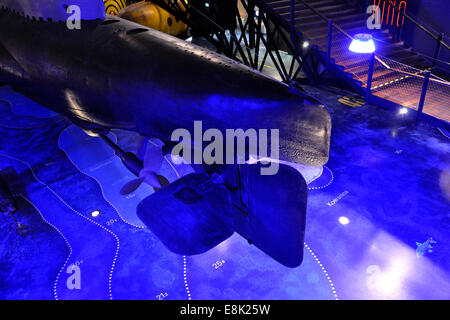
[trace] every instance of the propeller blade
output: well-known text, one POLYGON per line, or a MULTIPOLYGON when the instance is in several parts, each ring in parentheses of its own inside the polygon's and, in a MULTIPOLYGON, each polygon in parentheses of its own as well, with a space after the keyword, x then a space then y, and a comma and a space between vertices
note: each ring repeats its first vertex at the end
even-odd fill
POLYGON ((145 155, 146 146, 148 142, 148 138, 144 136, 140 135, 138 139, 138 144, 137 157, 141 160, 143 160, 145 155))
POLYGON ((143 177, 139 177, 141 178, 135 179, 133 180, 124 185, 120 191, 120 194, 123 195, 127 195, 131 193, 137 189, 144 181, 146 179, 143 177))
POLYGON ((149 185, 155 188, 161 188, 161 185, 157 176, 155 173, 149 170, 145 169, 143 169, 140 173, 140 177, 149 185))
POLYGON ((163 160, 163 153, 161 147, 153 144, 149 142, 147 145, 144 160, 144 169, 158 173, 161 167, 163 160))

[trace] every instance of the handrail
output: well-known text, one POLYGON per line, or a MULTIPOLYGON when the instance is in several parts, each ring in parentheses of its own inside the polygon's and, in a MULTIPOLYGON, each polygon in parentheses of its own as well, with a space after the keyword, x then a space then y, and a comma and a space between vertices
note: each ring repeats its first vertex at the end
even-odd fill
MULTIPOLYGON (((311 6, 303 0, 297 0, 298 1, 302 3, 317 15, 324 20, 328 22, 330 19, 324 15, 316 9, 315 8, 311 6)), ((354 38, 350 35, 338 25, 334 24, 335 27, 349 38, 353 39, 354 38)), ((291 0, 295 2, 296 0, 291 0)))
MULTIPOLYGON (((386 68, 404 75, 403 77, 389 82, 392 83, 402 79, 413 77, 424 79, 418 107, 418 115, 423 112, 423 108, 425 103, 426 94, 429 89, 428 86, 430 80, 441 85, 450 86, 450 82, 444 80, 439 78, 437 79, 431 77, 431 73, 436 63, 441 45, 450 51, 450 47, 443 40, 443 33, 440 33, 439 36, 435 36, 432 32, 411 17, 406 12, 402 12, 400 9, 394 8, 405 17, 416 25, 427 34, 437 41, 437 44, 433 61, 433 65, 429 68, 422 70, 416 69, 418 72, 402 70, 394 66, 392 67, 383 61, 383 57, 372 53, 370 57, 369 63, 368 78, 366 86, 366 103, 370 103, 372 95, 372 80, 374 68, 374 61, 376 60, 386 68), (425 76, 421 74, 425 72, 425 76)), ((313 12, 317 16, 328 23, 328 38, 327 61, 327 65, 331 60, 330 54, 331 50, 332 33, 333 21, 312 6, 305 2, 305 0, 290 0, 290 25, 291 37, 294 37, 294 33, 298 36, 302 36, 301 33, 297 33, 294 28, 294 9, 296 1, 304 6, 303 9, 307 8, 313 12)), ((334 27, 344 35, 353 40, 354 38, 338 25, 334 24, 334 27)), ((374 89, 381 86, 375 86, 374 89)))
MULTIPOLYGON (((321 13, 313 7, 308 4, 303 0, 297 0, 304 4, 307 7, 317 15, 324 20, 328 22, 331 21, 330 19, 321 13)), ((355 38, 349 34, 338 25, 334 23, 333 22, 333 26, 349 38, 353 40, 355 38)), ((377 56, 375 56, 375 59, 384 66, 389 69, 391 68, 386 64, 377 56)), ((295 0, 291 0, 291 3, 297 1, 295 0)))
POLYGON ((424 26, 418 22, 406 13, 406 11, 404 12, 403 13, 400 9, 393 6, 393 8, 405 17, 412 22, 418 27, 430 36, 435 40, 439 42, 442 45, 448 50, 450 50, 450 46, 445 43, 440 36, 437 36, 435 35, 429 30, 424 26))
MULTIPOLYGON (((318 16, 325 21, 329 22, 331 20, 315 8, 310 5, 303 0, 291 0, 291 6, 296 1, 300 2, 308 8, 318 16)), ((416 74, 409 73, 389 66, 377 55, 375 55, 375 59, 385 67, 385 68, 412 76, 423 77, 416 74)), ((333 22, 333 26, 345 35, 351 39, 355 39, 350 35, 338 25, 334 23, 333 22)), ((429 31, 424 27, 420 27, 436 40, 440 40, 440 37, 436 37, 429 31)), ((448 85, 448 82, 445 82, 434 79, 430 79, 431 81, 440 82, 440 83, 448 85)), ((443 45, 448 49, 450 49, 448 45, 441 41, 442 46, 443 45)), ((416 21, 411 18, 405 13, 405 16, 409 17, 413 22, 419 25, 416 21)), ((398 11, 400 9, 394 8, 398 11)))
MULTIPOLYGON (((395 7, 393 7, 396 11, 400 12, 405 17, 416 25, 430 36, 435 40, 440 42, 440 44, 444 46, 446 49, 450 50, 450 46, 445 43, 440 37, 435 35, 429 30, 406 13, 395 7)), ((302 3, 317 15, 323 19, 323 20, 328 21, 329 19, 316 9, 308 4, 303 0, 296 0, 302 3)), ((343 33, 349 37, 353 39, 353 37, 348 34, 348 33, 337 25, 335 25, 336 28, 343 33)))

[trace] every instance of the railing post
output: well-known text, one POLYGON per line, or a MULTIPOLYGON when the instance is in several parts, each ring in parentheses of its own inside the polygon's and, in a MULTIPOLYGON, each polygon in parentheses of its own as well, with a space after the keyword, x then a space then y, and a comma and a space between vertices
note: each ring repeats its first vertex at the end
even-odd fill
POLYGON ((332 40, 332 36, 333 22, 330 18, 330 20, 328 20, 328 34, 327 51, 327 62, 330 63, 331 61, 331 56, 332 40))
MULTIPOLYGON (((366 4, 364 9, 365 17, 364 21, 367 21, 368 19, 368 17, 367 10, 369 6, 369 2, 370 1, 366 0, 366 4)), ((365 23, 365 30, 367 34, 368 32, 368 30, 367 23, 365 23)), ((361 4, 360 5, 361 7, 361 4)))
POLYGON ((426 71, 423 83, 422 88, 419 105, 418 106, 418 110, 417 119, 419 116, 423 111, 424 104, 427 90, 431 73, 431 71, 426 71))
POLYGON ((255 41, 255 31, 256 25, 254 21, 255 15, 255 4, 254 0, 248 0, 248 16, 249 26, 248 24, 249 32, 249 46, 250 48, 254 48, 256 46, 255 41))
POLYGON ((294 17, 295 11, 295 0, 291 0, 290 5, 290 37, 292 42, 296 47, 295 36, 294 34, 295 32, 294 24, 295 20, 295 15, 294 17))
POLYGON ((398 31, 397 36, 397 42, 401 42, 403 38, 404 24, 401 24, 398 31))
POLYGON ((375 53, 372 53, 370 57, 369 64, 368 76, 367 83, 366 99, 365 100, 366 104, 370 104, 371 102, 371 89, 372 83, 373 73, 375 58, 375 53))
POLYGON ((443 33, 440 33, 437 40, 437 44, 435 50, 434 56, 432 64, 432 69, 436 66, 437 60, 440 52, 441 44, 443 37, 443 33))

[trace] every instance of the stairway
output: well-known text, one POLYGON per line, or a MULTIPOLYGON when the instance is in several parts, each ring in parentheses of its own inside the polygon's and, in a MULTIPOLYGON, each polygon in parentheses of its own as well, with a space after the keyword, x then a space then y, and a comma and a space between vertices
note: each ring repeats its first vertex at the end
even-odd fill
MULTIPOLYGON (((418 109, 424 76, 424 70, 430 67, 427 61, 407 47, 401 42, 395 43, 392 36, 388 30, 384 29, 371 32, 375 41, 377 58, 375 62, 371 89, 374 95, 413 109, 418 109)), ((333 32, 330 60, 335 63, 341 71, 351 76, 343 77, 355 88, 355 83, 362 88, 366 88, 369 68, 369 55, 353 53, 348 50, 352 39, 334 27, 333 32)), ((304 0, 308 4, 327 18, 333 20, 333 24, 338 26, 352 36, 358 33, 365 33, 366 15, 356 8, 338 0, 304 0)), ((327 52, 328 34, 328 22, 298 0, 295 5, 294 23, 296 32, 300 33, 323 53, 327 52)), ((450 122, 450 82, 432 75, 429 83, 429 87, 425 101, 424 112, 440 119, 450 122)), ((263 4, 285 21, 288 26, 291 22, 291 0, 262 0, 263 4)))

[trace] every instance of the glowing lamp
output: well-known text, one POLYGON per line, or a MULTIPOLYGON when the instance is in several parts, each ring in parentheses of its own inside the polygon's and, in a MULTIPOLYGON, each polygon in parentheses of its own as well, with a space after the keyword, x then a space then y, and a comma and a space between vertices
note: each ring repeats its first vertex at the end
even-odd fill
POLYGON ((399 112, 400 115, 404 115, 408 113, 408 109, 404 107, 400 109, 399 112))
POLYGON ((375 45, 372 36, 369 34, 356 34, 350 45, 349 50, 353 52, 360 53, 371 53, 375 52, 375 45))
POLYGON ((95 210, 91 212, 91 216, 94 217, 94 218, 99 216, 100 215, 100 211, 99 210, 95 210))
POLYGON ((338 220, 342 225, 346 225, 350 223, 350 222, 349 218, 345 217, 346 216, 341 216, 341 218, 340 216, 338 220))

